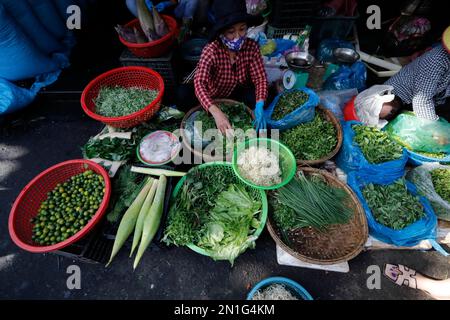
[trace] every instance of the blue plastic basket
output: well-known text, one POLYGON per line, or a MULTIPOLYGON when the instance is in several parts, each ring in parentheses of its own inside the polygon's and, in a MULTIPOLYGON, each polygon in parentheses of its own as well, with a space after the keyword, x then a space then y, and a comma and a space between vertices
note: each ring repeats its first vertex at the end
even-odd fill
POLYGON ((273 284, 280 284, 284 286, 295 294, 300 298, 304 300, 314 300, 307 290, 300 285, 296 282, 290 279, 283 277, 272 277, 263 280, 256 284, 254 288, 250 292, 247 296, 247 300, 252 300, 254 295, 258 290, 263 289, 273 284))

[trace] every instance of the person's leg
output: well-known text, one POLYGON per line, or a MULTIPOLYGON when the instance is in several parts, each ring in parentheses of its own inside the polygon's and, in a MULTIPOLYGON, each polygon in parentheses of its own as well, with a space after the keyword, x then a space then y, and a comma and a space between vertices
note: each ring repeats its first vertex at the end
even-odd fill
POLYGON ((252 109, 254 109, 256 104, 256 97, 255 88, 253 87, 245 87, 239 86, 235 88, 235 89, 232 93, 229 98, 236 101, 244 103, 247 106, 252 109))
POLYGON ((392 281, 401 286, 406 286, 415 289, 421 290, 425 292, 433 298, 440 300, 450 300, 450 279, 444 280, 439 280, 431 279, 422 275, 418 273, 414 270, 409 268, 402 265, 397 265, 387 264, 384 271, 384 275, 392 281))
POLYGON ((178 109, 182 111, 186 112, 200 104, 195 94, 194 84, 182 84, 177 87, 176 92, 176 104, 178 109))

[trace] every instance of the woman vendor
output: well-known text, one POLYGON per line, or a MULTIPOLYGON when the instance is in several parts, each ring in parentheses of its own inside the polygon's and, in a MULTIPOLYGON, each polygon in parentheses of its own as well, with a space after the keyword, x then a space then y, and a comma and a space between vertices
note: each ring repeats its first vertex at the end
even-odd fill
POLYGON ((392 105, 387 104, 386 108, 398 109, 398 104, 405 106, 412 105, 412 108, 417 117, 429 120, 435 121, 439 119, 436 111, 436 107, 446 104, 445 108, 448 108, 448 97, 450 97, 450 26, 445 31, 442 38, 442 43, 404 67, 401 71, 388 80, 385 84, 393 86, 393 92, 397 98, 392 105))
POLYGON ((247 14, 245 0, 228 0, 226 1, 215 1, 213 6, 216 22, 210 34, 209 44, 203 50, 194 79, 195 93, 202 107, 214 117, 217 127, 222 133, 231 128, 229 120, 225 114, 213 101, 218 98, 231 98, 248 104, 255 105, 256 129, 265 129, 265 122, 263 118, 263 109, 268 93, 268 83, 259 46, 253 40, 246 38, 248 26, 258 24, 257 18, 247 14))

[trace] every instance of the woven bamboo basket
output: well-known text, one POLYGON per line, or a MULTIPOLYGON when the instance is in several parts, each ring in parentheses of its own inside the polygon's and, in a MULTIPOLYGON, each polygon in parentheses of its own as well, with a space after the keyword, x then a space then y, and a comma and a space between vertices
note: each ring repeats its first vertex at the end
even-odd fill
POLYGON ((320 232, 310 227, 297 229, 289 232, 288 235, 291 245, 289 246, 283 241, 280 231, 276 225, 270 213, 267 225, 269 233, 276 243, 281 248, 292 256, 302 261, 318 265, 327 265, 336 264, 349 261, 358 255, 363 249, 368 237, 368 227, 366 218, 362 206, 353 192, 349 187, 327 172, 319 169, 305 167, 300 169, 296 172, 302 171, 306 175, 319 175, 325 179, 329 185, 341 188, 347 192, 349 196, 348 206, 353 209, 354 215, 350 222, 346 224, 333 225, 325 232, 320 232))
MULTIPOLYGON (((180 128, 183 146, 193 154, 197 158, 202 159, 203 162, 208 163, 206 162, 224 161, 231 162, 233 154, 232 153, 226 156, 226 159, 212 155, 207 154, 194 149, 192 146, 190 139, 186 135, 186 129, 185 131, 187 121, 194 113, 204 109, 200 105, 196 107, 187 112, 181 123, 181 127, 180 128)), ((216 99, 213 104, 225 104, 229 105, 240 104, 237 101, 229 99, 216 99)), ((253 110, 247 107, 247 111, 251 116, 253 120, 255 119, 254 115, 253 110)))
POLYGON ((316 110, 317 111, 324 115, 326 120, 332 123, 336 130, 337 138, 337 144, 333 151, 320 159, 314 160, 305 160, 297 159, 297 164, 300 166, 316 166, 321 164, 333 158, 339 151, 342 145, 343 141, 343 132, 342 127, 339 121, 333 113, 329 110, 319 105, 316 110))

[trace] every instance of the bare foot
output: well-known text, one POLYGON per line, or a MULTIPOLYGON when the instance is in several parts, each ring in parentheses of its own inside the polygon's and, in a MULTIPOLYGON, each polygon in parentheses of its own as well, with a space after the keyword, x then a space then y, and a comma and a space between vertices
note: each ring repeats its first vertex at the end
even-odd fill
POLYGON ((426 277, 418 273, 414 270, 402 265, 385 264, 384 275, 399 286, 407 286, 413 289, 417 289, 423 291, 431 297, 438 300, 450 300, 450 279, 444 280, 437 280, 426 277))

